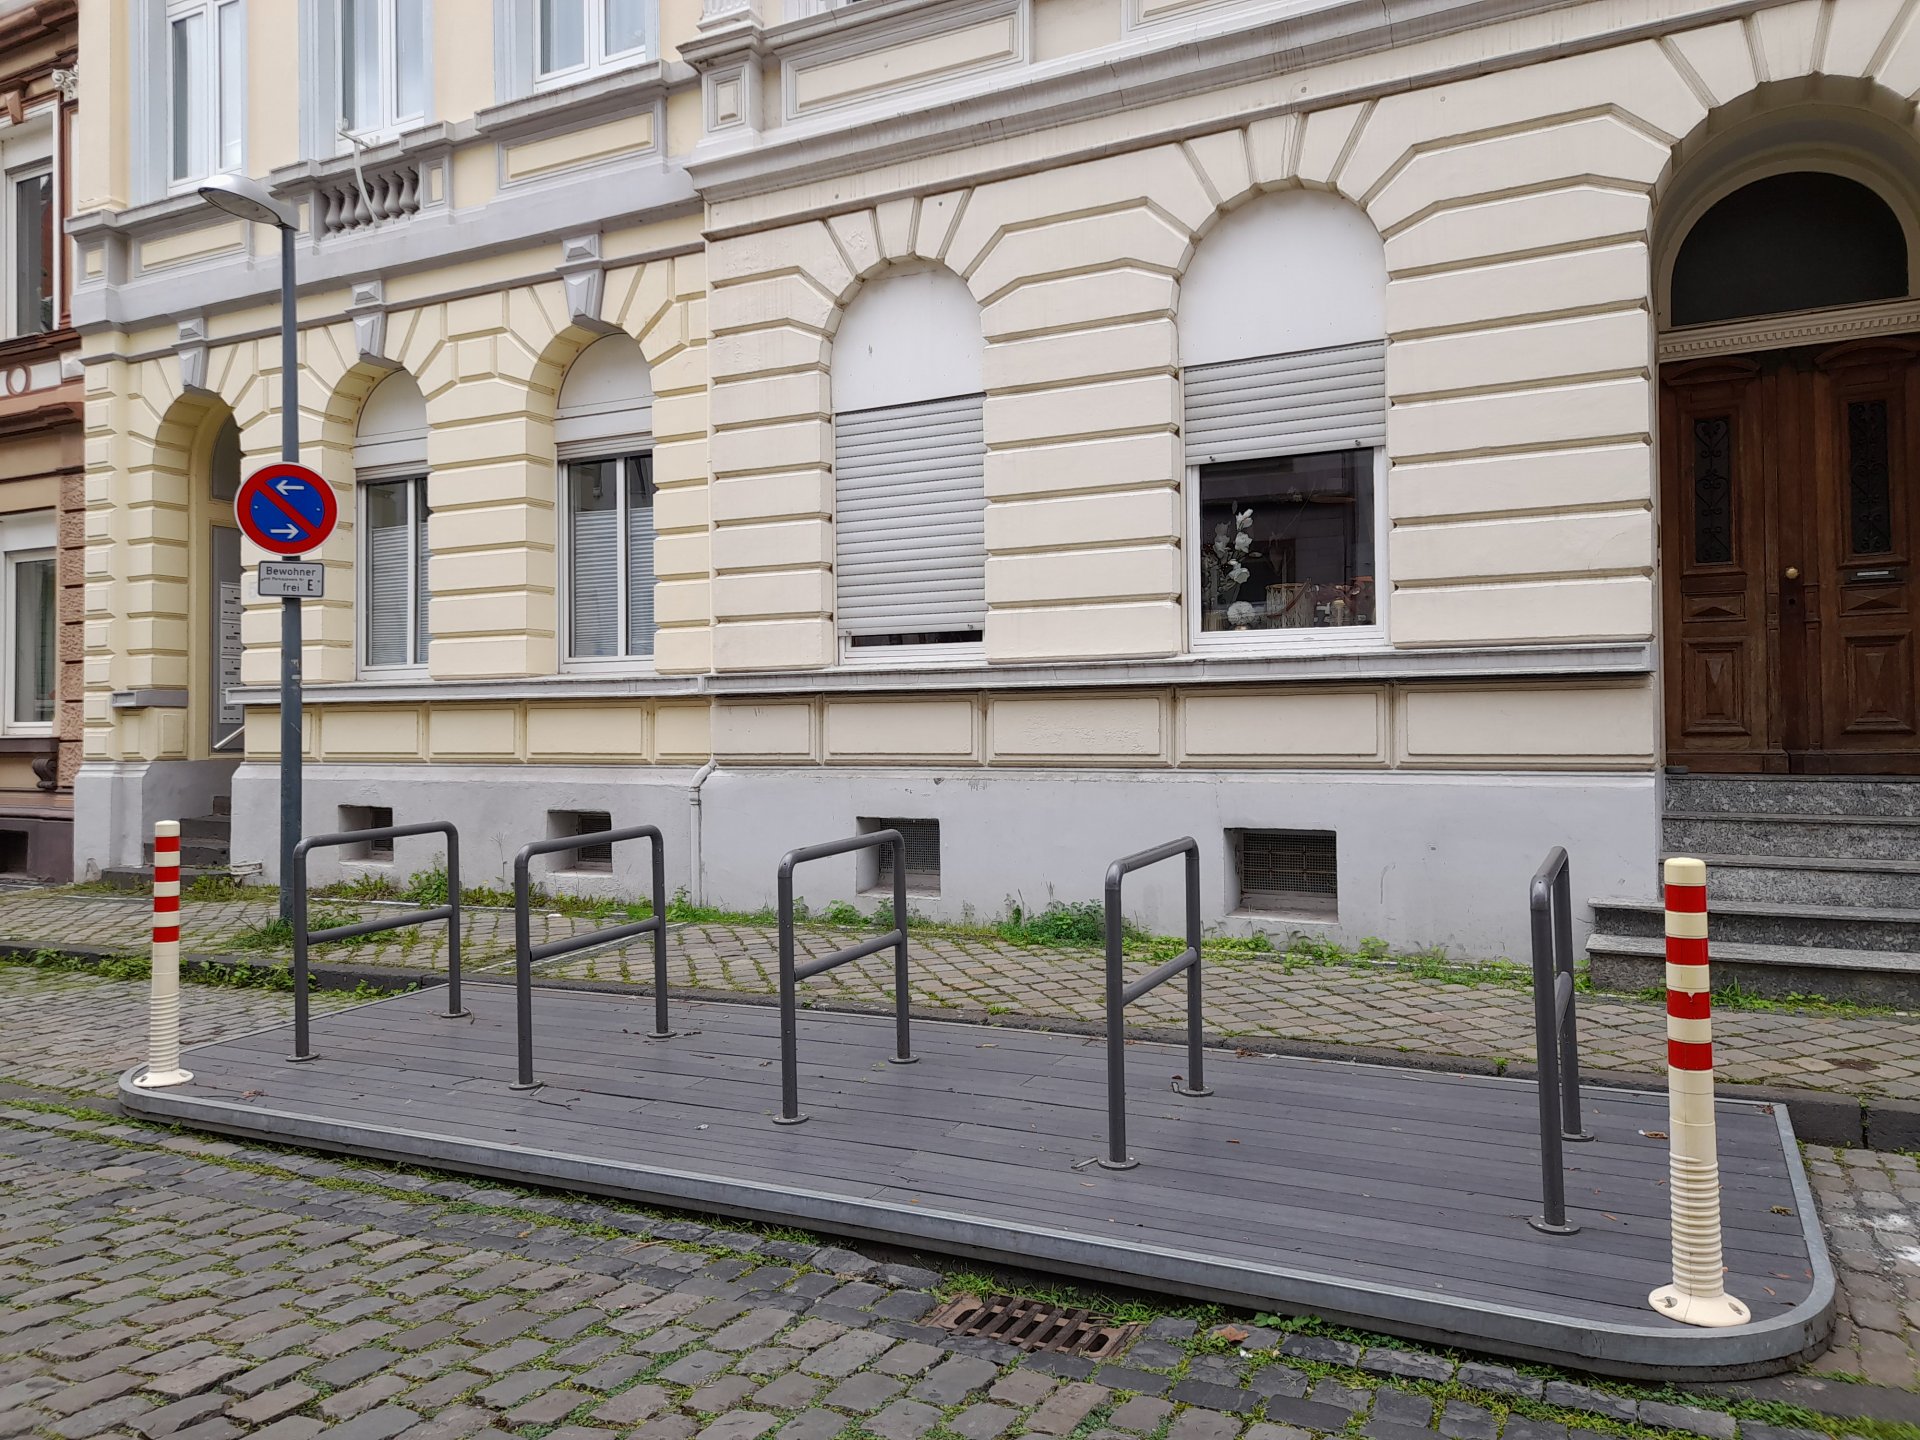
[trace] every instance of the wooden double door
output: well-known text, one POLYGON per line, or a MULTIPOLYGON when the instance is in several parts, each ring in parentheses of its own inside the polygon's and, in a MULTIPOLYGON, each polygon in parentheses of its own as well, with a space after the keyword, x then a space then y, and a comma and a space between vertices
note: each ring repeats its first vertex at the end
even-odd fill
POLYGON ((1920 402, 1920 336, 1672 363, 1661 370, 1662 551, 1667 763, 1701 771, 1799 773, 1920 773, 1920 402))

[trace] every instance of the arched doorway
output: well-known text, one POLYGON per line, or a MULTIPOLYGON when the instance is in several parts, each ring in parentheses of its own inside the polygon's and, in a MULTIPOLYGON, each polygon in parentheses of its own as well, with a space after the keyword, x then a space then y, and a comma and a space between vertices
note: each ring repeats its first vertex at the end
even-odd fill
POLYGON ((1805 147, 1722 169, 1705 185, 1696 171, 1669 204, 1663 260, 1660 412, 1667 761, 1705 772, 1920 774, 1920 309, 1912 199, 1837 147, 1805 147))

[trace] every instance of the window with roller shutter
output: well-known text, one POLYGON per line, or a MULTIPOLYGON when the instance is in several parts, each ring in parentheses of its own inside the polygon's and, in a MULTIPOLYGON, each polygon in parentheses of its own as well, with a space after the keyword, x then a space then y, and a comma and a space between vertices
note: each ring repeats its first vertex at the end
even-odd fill
POLYGON ((566 654, 571 665, 591 666, 650 658, 655 638, 655 540, 650 378, 636 343, 624 336, 609 336, 587 347, 570 368, 560 394, 555 423, 556 448, 563 470, 566 654))
POLYGON ((377 385, 363 406, 355 446, 356 475, 359 483, 360 585, 360 662, 362 670, 381 671, 424 667, 428 662, 430 582, 429 508, 426 469, 427 422, 423 398, 412 377, 397 371, 377 385))

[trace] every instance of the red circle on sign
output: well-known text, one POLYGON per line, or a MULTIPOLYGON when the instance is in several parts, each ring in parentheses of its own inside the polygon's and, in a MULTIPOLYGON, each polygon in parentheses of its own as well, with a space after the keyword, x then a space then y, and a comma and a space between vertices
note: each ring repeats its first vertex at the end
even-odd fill
POLYGON ((266 465, 249 476, 235 496, 236 523, 248 539, 269 552, 283 556, 301 555, 316 549, 329 538, 338 520, 337 502, 331 486, 315 470, 285 460, 266 465), (309 496, 317 505, 319 515, 312 514, 309 496))

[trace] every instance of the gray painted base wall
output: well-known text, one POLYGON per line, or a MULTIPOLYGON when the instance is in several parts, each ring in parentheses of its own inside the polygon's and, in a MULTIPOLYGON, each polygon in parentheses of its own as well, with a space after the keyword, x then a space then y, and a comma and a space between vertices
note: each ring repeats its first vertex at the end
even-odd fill
POLYGON ((74 873, 79 879, 96 879, 105 869, 143 865, 155 822, 199 818, 212 814, 216 797, 226 794, 239 761, 226 758, 192 761, 84 762, 75 777, 74 873))
MULTIPOLYGON (((518 846, 549 835, 551 811, 605 811, 618 825, 657 824, 667 840, 667 885, 727 908, 752 910, 772 903, 779 859, 790 848, 855 833, 861 821, 905 817, 940 821, 941 893, 914 898, 914 910, 939 919, 997 919, 1015 902, 1027 908, 1101 898, 1105 866, 1120 855, 1189 833, 1202 845, 1205 924, 1230 933, 1311 934, 1350 944, 1375 936, 1402 950, 1436 945, 1465 956, 1525 955, 1528 942, 1527 881, 1553 844, 1571 853, 1579 939, 1586 934, 1585 896, 1655 894, 1659 808, 1654 774, 997 771, 727 768, 714 772, 700 791, 701 876, 693 883, 693 770, 474 766, 316 765, 307 768, 307 833, 340 828, 342 806, 390 806, 396 823, 448 818, 461 828, 467 884, 505 884, 518 846), (1240 913, 1229 828, 1331 830, 1338 836, 1338 918, 1240 913)), ((277 778, 273 767, 249 764, 235 776, 233 858, 262 864, 275 877, 277 778)), ((1125 895, 1129 917, 1160 932, 1180 930, 1180 868, 1170 864, 1129 878, 1125 895)), ((858 861, 844 857, 804 866, 795 892, 815 907, 844 899, 869 910, 881 897, 861 891, 858 861)), ((646 884, 646 846, 617 851, 612 877, 551 875, 553 888, 639 896, 646 884)), ((390 870, 398 878, 439 858, 440 844, 402 841, 390 870)), ((376 867, 316 856, 316 879, 376 867)))

